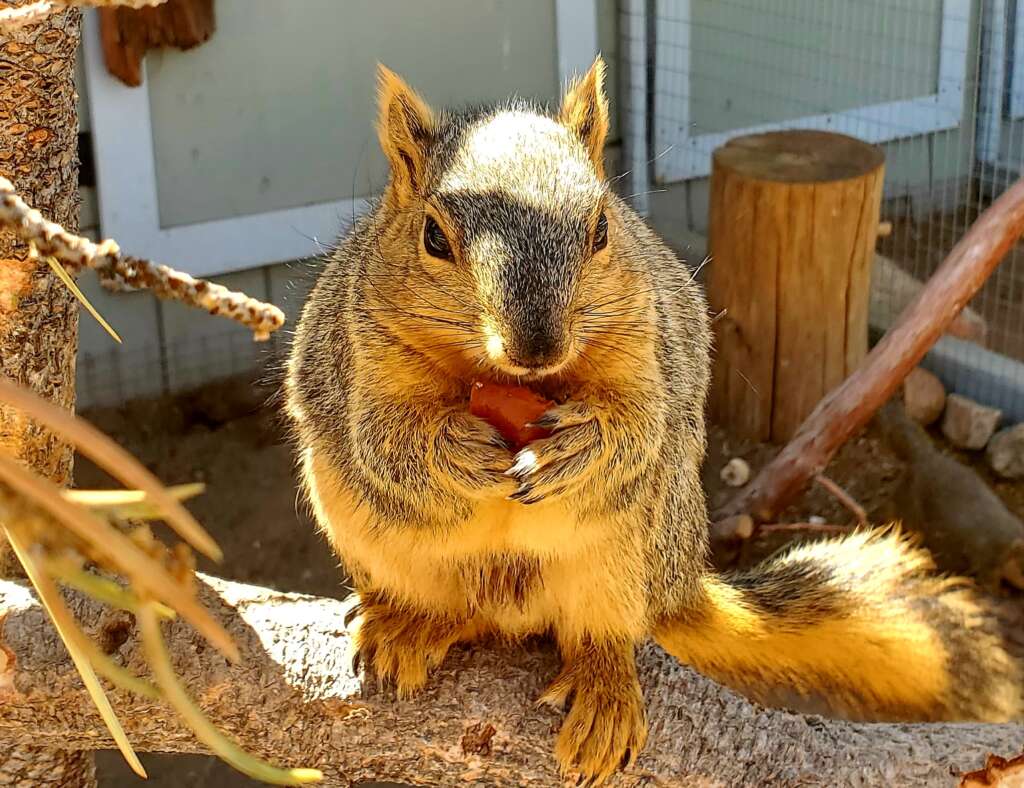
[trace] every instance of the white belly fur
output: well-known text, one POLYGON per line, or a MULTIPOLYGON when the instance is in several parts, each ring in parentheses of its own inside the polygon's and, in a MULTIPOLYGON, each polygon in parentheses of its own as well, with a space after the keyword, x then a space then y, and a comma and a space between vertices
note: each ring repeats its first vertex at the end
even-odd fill
POLYGON ((542 588, 530 596, 522 610, 513 606, 485 609, 484 628, 494 627, 512 636, 554 628, 563 639, 584 635, 642 638, 644 627, 644 578, 623 577, 622 567, 642 564, 619 560, 610 563, 607 557, 640 548, 610 522, 598 520, 582 523, 559 502, 525 505, 500 499, 479 504, 472 519, 440 535, 421 526, 374 528, 373 513, 348 490, 324 461, 307 451, 304 456, 304 471, 316 517, 344 562, 363 568, 376 588, 418 608, 458 614, 466 610, 467 596, 458 568, 461 563, 503 556, 535 557, 541 561, 542 588))

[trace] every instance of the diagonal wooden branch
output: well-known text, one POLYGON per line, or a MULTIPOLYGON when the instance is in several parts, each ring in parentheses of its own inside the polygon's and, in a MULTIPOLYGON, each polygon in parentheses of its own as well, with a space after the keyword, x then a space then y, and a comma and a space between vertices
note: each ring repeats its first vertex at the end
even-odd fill
MULTIPOLYGON (((254 752, 283 764, 315 766, 325 770, 325 785, 346 785, 369 779, 404 781, 416 784, 559 785, 551 750, 559 714, 532 703, 557 670, 553 650, 543 643, 454 651, 418 698, 404 702, 351 674, 344 615, 348 604, 205 578, 202 595, 242 648, 243 661, 233 666, 179 621, 166 626, 176 668, 215 723, 254 752)), ((989 752, 1013 756, 1020 749, 1024 727, 1017 725, 865 725, 762 709, 679 665, 653 645, 641 651, 639 665, 651 722, 651 738, 637 766, 617 780, 619 785, 796 786, 873 785, 904 786, 953 785, 952 772, 980 768, 989 752)), ((112 746, 109 737, 85 698, 84 690, 44 613, 23 585, 0 581, 0 747, 27 744, 93 749, 112 746)), ((162 705, 114 690, 110 695, 137 749, 177 752, 202 751, 190 734, 162 705)), ((140 671, 144 662, 135 627, 126 632, 124 614, 105 614, 99 605, 73 594, 68 601, 78 618, 125 640, 114 653, 126 667, 140 671)))
POLYGON ((279 308, 216 284, 150 261, 122 254, 116 242, 108 239, 96 244, 88 239, 69 232, 59 225, 47 220, 20 197, 9 180, 0 176, 0 226, 11 230, 22 240, 33 245, 40 255, 55 257, 67 268, 77 273, 87 267, 96 271, 100 278, 122 287, 148 289, 161 298, 175 300, 239 322, 251 329, 256 340, 265 340, 285 323, 285 316, 279 308))

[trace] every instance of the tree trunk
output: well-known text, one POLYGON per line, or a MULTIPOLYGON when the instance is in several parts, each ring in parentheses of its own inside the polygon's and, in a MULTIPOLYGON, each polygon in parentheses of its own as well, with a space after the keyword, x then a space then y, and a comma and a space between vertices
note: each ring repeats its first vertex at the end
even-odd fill
MULTIPOLYGON (((241 649, 242 662, 231 665, 182 620, 171 622, 163 628, 177 673, 212 721, 246 748, 281 765, 323 769, 326 786, 346 786, 374 780, 426 785, 561 786, 552 747, 562 714, 534 702, 559 670, 554 645, 535 642, 511 646, 481 644, 453 650, 417 697, 407 701, 352 672, 345 618, 351 603, 274 591, 200 576, 199 597, 217 615, 241 649)), ((637 666, 648 710, 651 736, 636 765, 614 781, 613 785, 708 786, 953 786, 952 773, 980 768, 989 752, 1009 757, 1018 753, 1024 734, 1022 725, 932 724, 859 724, 762 708, 681 665, 652 644, 640 649, 637 666)), ((14 664, 6 672, 0 664, 0 735, 17 743, 59 743, 86 749, 112 745, 47 617, 24 584, 0 581, 0 651, 14 654, 14 664)), ((205 752, 167 706, 115 689, 109 694, 131 741, 140 751, 205 752)), ((129 670, 145 674, 145 658, 135 625, 125 628, 125 618, 78 594, 69 594, 69 603, 78 620, 94 624, 96 636, 113 635, 111 656, 129 670)))
MULTIPOLYGON (((79 203, 77 141, 78 126, 74 77, 74 61, 79 41, 80 11, 68 8, 40 22, 0 36, 0 174, 8 178, 31 204, 65 227, 77 229, 79 203)), ((70 410, 74 407, 78 311, 73 297, 42 261, 28 259, 28 248, 8 233, 0 233, 0 374, 24 384, 70 410)), ((0 759, 0 784, 43 786, 52 785, 86 786, 95 784, 91 753, 43 749, 23 744, 0 759)), ((34 470, 63 485, 71 481, 72 449, 48 431, 33 425, 14 410, 0 403, 0 450, 9 451, 34 470)), ((13 569, 7 546, 0 536, 0 573, 13 569)))
MULTIPOLYGON (((74 82, 74 60, 79 39, 79 10, 67 9, 50 17, 45 23, 28 26, 6 36, 0 47, 4 61, 0 77, 0 173, 9 178, 28 202, 58 223, 77 230, 79 209, 76 96, 74 82)), ((72 410, 74 403, 78 312, 73 296, 50 271, 45 261, 29 260, 27 247, 5 231, 0 237, 0 373, 72 410)), ((61 484, 71 481, 72 450, 48 431, 37 429, 11 410, 0 407, 0 445, 38 472, 61 484)))
POLYGON ((711 397, 712 418, 753 441, 787 441, 822 397, 854 370, 866 354, 871 267, 878 229, 884 162, 880 149, 844 135, 813 131, 788 131, 735 138, 714 152, 711 185, 708 292, 713 309, 724 312, 716 324, 716 356, 711 397))

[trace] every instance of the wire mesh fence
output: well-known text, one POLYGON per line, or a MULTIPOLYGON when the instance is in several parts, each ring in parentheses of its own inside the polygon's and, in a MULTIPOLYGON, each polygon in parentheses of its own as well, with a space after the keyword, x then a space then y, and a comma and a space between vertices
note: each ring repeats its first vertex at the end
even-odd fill
MULTIPOLYGON (((1024 0, 619 0, 615 13, 618 32, 618 113, 623 147, 618 187, 691 262, 701 262, 706 251, 711 153, 731 137, 776 128, 817 128, 843 132, 882 146, 886 156, 886 179, 882 218, 891 231, 880 240, 872 277, 871 325, 876 337, 891 323, 974 220, 1024 170, 1024 0)), ((1003 409, 1014 422, 1024 418, 1024 251, 1014 248, 969 306, 967 335, 943 338, 925 362, 953 389, 1003 409)), ((284 340, 258 347, 237 334, 227 332, 129 351, 82 354, 78 397, 85 407, 182 390, 215 379, 278 363, 284 340)))
MULTIPOLYGON (((887 158, 882 220, 892 230, 880 240, 872 278, 872 327, 875 337, 891 323, 981 211, 1014 181, 1024 167, 1024 3, 1010 0, 623 0, 620 5, 621 71, 630 78, 623 122, 629 189, 637 208, 671 239, 673 233, 701 259, 706 248, 711 153, 732 137, 774 129, 809 128, 842 132, 881 146, 887 158)), ((1014 422, 1024 417, 1024 252, 1017 246, 969 305, 967 336, 943 339, 925 362, 954 390, 1003 409, 1014 422)))
POLYGON ((255 343, 247 334, 236 331, 225 331, 214 334, 185 338, 161 344, 152 344, 126 351, 113 347, 105 352, 80 354, 77 375, 77 396, 79 410, 117 406, 133 400, 155 398, 196 389, 214 381, 244 375, 272 384, 279 382, 284 361, 286 338, 274 337, 266 343, 255 343))

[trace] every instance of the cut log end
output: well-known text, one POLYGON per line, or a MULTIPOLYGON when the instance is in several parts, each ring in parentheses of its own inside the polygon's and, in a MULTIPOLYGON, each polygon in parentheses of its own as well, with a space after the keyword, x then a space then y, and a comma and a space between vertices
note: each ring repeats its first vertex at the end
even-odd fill
MULTIPOLYGON (((742 174, 743 178, 774 183, 801 184, 828 183, 861 178, 879 169, 884 164, 884 155, 881 149, 855 138, 831 132, 811 130, 790 130, 737 137, 713 152, 713 165, 742 174)), ((877 215, 874 222, 876 235, 879 224, 877 215)))

